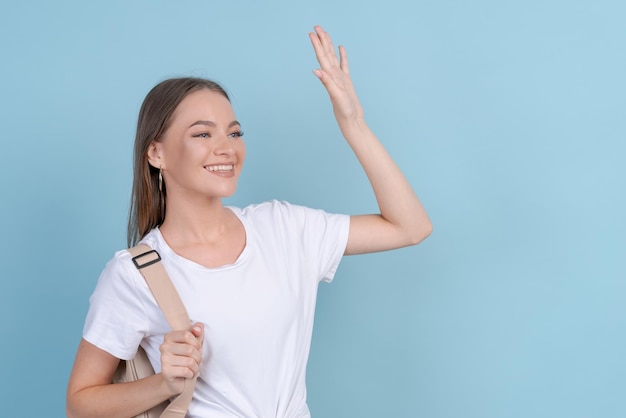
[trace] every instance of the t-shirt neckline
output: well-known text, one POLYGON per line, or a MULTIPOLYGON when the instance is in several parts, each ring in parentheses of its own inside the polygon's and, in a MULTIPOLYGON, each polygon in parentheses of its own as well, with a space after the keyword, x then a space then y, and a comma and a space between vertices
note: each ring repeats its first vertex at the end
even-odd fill
POLYGON ((161 233, 159 227, 156 227, 154 231, 158 246, 166 257, 170 257, 178 262, 199 270, 212 272, 229 270, 236 268, 245 262, 249 251, 250 229, 248 224, 243 217, 240 209, 235 207, 227 206, 225 207, 232 211, 237 217, 242 224, 244 228, 246 239, 245 244, 243 249, 237 258, 233 263, 224 265, 217 267, 207 267, 182 256, 175 252, 167 243, 161 233))

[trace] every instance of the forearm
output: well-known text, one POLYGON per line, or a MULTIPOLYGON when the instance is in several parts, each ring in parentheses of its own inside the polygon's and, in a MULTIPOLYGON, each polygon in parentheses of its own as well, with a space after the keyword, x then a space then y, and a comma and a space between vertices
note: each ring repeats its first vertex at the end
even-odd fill
POLYGON ((134 382, 101 385, 89 387, 73 393, 68 393, 67 406, 67 418, 91 418, 132 417, 155 406, 172 396, 160 373, 134 382))
POLYGON ((394 239, 399 240, 392 246, 403 246, 417 244, 429 235, 432 230, 432 225, 424 208, 410 184, 388 152, 367 125, 364 119, 360 116, 349 122, 345 121, 339 121, 340 128, 344 136, 364 170, 372 187, 380 212, 381 217, 397 230, 397 234, 394 239))

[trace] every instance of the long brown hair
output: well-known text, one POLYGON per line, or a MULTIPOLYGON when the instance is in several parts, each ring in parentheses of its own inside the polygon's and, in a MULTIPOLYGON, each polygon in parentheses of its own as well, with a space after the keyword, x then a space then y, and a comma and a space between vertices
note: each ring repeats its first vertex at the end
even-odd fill
POLYGON ((148 150, 153 141, 160 142, 170 125, 175 110, 182 100, 189 94, 197 90, 206 89, 220 93, 229 100, 229 96, 219 84, 207 79, 192 77, 184 77, 165 80, 153 87, 144 100, 139 113, 134 148, 133 181, 127 235, 127 242, 129 247, 136 245, 149 231, 163 223, 166 209, 166 192, 165 183, 159 191, 159 169, 150 165, 148 161, 148 150))

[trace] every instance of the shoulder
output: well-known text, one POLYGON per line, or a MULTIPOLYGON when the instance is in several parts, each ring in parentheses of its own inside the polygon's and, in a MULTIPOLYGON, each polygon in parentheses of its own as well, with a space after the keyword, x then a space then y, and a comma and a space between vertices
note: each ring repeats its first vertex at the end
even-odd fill
POLYGON ((128 250, 125 249, 115 252, 113 256, 106 264, 99 277, 96 289, 98 291, 109 290, 119 288, 125 288, 127 289, 136 287, 136 270, 132 262, 132 257, 128 250))
POLYGON ((106 263, 103 273, 114 274, 126 273, 132 271, 132 257, 128 249, 121 249, 123 250, 116 251, 111 259, 106 263))
POLYGON ((275 200, 271 200, 259 203, 251 204, 243 208, 233 208, 243 214, 250 215, 258 215, 273 213, 279 213, 288 211, 299 206, 294 205, 286 201, 279 200, 273 199, 275 200))
POLYGON ((288 231, 292 232, 310 230, 324 230, 328 228, 338 228, 342 230, 347 228, 349 224, 349 215, 330 213, 320 209, 316 209, 279 200, 272 200, 261 203, 250 205, 242 209, 234 208, 235 214, 248 226, 253 225, 255 229, 260 229, 266 227, 274 230, 278 228, 283 228, 288 231))
MULTIPOLYGON (((149 232, 140 240, 139 244, 145 244, 149 246, 154 249, 160 245, 160 239, 159 241, 160 232, 158 228, 154 228, 149 232)), ((128 254, 128 250, 127 250, 123 250, 119 252, 123 252, 126 251, 128 254)))
POLYGON ((241 209, 234 209, 235 213, 245 225, 247 230, 253 230, 277 233, 279 229, 285 232, 299 230, 307 223, 307 220, 315 210, 304 206, 296 205, 286 201, 276 200, 272 200, 264 202, 250 205, 241 209))
MULTIPOLYGON (((122 249, 115 252, 112 257, 106 264, 99 278, 99 286, 119 286, 135 288, 139 283, 140 287, 143 283, 141 275, 135 266, 132 260, 132 256, 129 249, 122 249)), ((153 230, 142 239, 140 243, 149 245, 152 249, 158 249, 157 230, 153 230)))
POLYGON ((288 219, 292 218, 305 217, 309 214, 325 214, 325 211, 291 203, 283 200, 271 200, 265 202, 252 204, 243 208, 231 208, 239 215, 246 218, 269 218, 274 219, 279 218, 288 219))

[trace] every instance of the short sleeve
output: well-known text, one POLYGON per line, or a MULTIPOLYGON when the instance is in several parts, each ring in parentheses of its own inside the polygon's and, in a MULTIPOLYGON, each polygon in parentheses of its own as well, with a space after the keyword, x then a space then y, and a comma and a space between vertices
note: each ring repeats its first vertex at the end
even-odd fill
POLYGON ((318 281, 331 282, 344 254, 348 239, 350 219, 349 215, 329 213, 323 210, 296 205, 287 202, 274 200, 261 207, 270 210, 274 225, 282 224, 284 228, 284 240, 297 247, 302 260, 309 268, 313 269, 318 281))
POLYGON ((145 309, 147 286, 140 286, 141 275, 133 266, 128 252, 124 250, 115 254, 114 258, 107 263, 99 278, 95 289, 90 298, 90 304, 83 330, 83 338, 98 347, 121 359, 127 360, 133 358, 141 341, 148 332, 148 324, 145 309))
POLYGON ((347 243, 349 231, 349 215, 327 213, 323 210, 306 208, 304 211, 304 222, 303 245, 306 254, 317 260, 319 269, 318 274, 320 281, 331 282, 334 277, 340 262, 344 254, 347 243))

